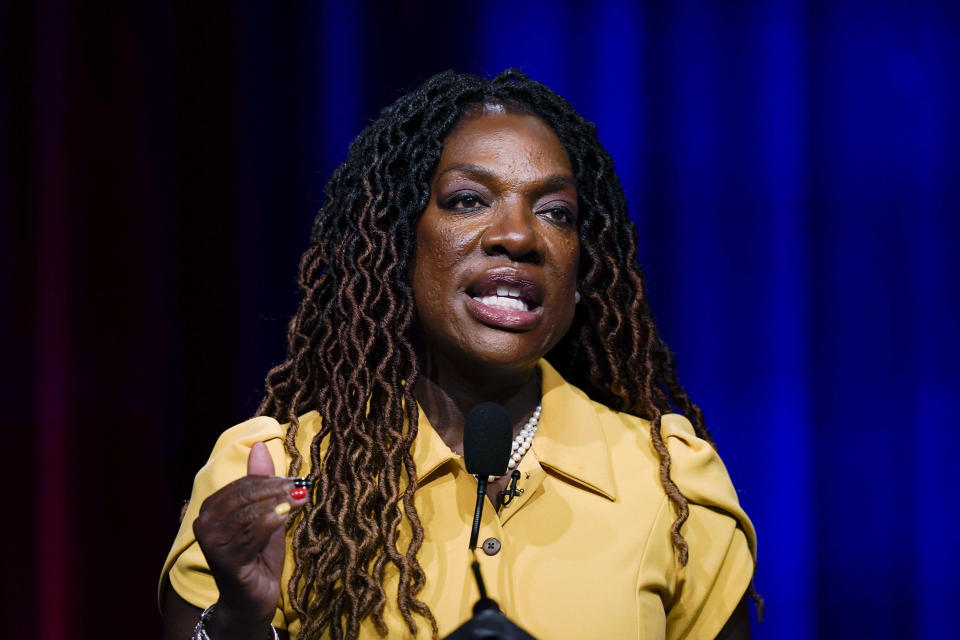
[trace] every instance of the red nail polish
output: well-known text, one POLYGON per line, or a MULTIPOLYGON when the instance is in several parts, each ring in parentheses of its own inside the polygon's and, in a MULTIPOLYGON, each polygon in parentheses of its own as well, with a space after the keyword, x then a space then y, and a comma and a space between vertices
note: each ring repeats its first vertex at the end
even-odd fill
POLYGON ((295 488, 289 491, 290 497, 296 500, 306 499, 309 491, 305 488, 295 488))

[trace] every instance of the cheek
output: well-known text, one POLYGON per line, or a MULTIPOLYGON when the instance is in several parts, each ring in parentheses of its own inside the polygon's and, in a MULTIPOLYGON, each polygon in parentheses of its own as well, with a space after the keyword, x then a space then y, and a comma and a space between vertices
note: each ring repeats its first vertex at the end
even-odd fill
POLYGON ((576 310, 576 305, 574 296, 578 286, 579 274, 579 239, 572 239, 559 244, 556 248, 556 256, 554 276, 558 285, 556 288, 558 311, 554 316, 554 320, 551 324, 553 332, 561 334, 558 338, 565 334, 573 322, 576 310))
POLYGON ((455 264, 469 242, 464 232, 446 225, 439 224, 434 220, 435 216, 425 216, 418 225, 417 232, 417 263, 428 268, 444 268, 455 264))
POLYGON ((417 244, 412 281, 417 311, 422 323, 434 326, 451 307, 450 298, 455 294, 456 268, 463 253, 464 238, 462 233, 434 224, 428 219, 424 219, 418 226, 417 235, 417 244))
POLYGON ((462 272, 466 265, 473 245, 472 235, 461 230, 447 227, 438 228, 434 227, 418 231, 416 256, 413 283, 418 304, 430 304, 436 307, 428 311, 434 314, 440 314, 449 306, 465 284, 462 272))
POLYGON ((442 228, 434 231, 431 245, 434 253, 433 258, 437 266, 446 269, 455 267, 470 250, 472 243, 472 235, 466 230, 450 228, 442 228))
POLYGON ((568 288, 577 289, 579 278, 579 267, 580 245, 578 237, 566 243, 563 248, 563 265, 561 269, 563 273, 564 281, 568 288))

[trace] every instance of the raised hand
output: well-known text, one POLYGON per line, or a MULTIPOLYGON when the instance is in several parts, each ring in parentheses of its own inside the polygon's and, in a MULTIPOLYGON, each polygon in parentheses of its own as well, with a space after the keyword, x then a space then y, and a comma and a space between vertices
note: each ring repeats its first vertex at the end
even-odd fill
POLYGON ((306 503, 308 489, 295 487, 293 479, 275 476, 273 463, 265 444, 257 442, 252 448, 248 460, 247 475, 225 486, 204 501, 194 525, 194 532, 221 594, 211 622, 211 637, 234 637, 238 630, 247 632, 270 623, 281 594, 281 577, 285 548, 285 523, 290 514, 306 503), (225 632, 220 635, 213 634, 216 628, 225 632))

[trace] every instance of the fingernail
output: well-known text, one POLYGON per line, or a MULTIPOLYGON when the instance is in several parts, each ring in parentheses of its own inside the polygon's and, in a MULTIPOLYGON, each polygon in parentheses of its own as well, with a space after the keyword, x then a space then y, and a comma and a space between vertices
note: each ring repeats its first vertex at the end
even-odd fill
POLYGON ((293 478, 293 483, 296 488, 311 488, 313 483, 310 479, 306 478, 293 478))
POLYGON ((289 493, 292 499, 297 500, 301 500, 307 497, 308 493, 308 489, 304 487, 298 487, 298 488, 291 489, 289 493))
POLYGON ((291 505, 287 502, 283 502, 278 504, 275 508, 275 512, 279 515, 285 515, 291 511, 291 505))

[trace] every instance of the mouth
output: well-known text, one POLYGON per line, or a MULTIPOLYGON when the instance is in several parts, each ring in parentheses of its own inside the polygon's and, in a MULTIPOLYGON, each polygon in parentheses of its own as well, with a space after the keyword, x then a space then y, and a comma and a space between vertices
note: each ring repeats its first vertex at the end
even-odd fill
POLYGON ((528 330, 536 325, 542 316, 543 291, 539 284, 532 279, 512 269, 508 271, 488 271, 470 283, 466 290, 468 298, 467 305, 474 316, 484 324, 497 328, 518 331, 528 330))

